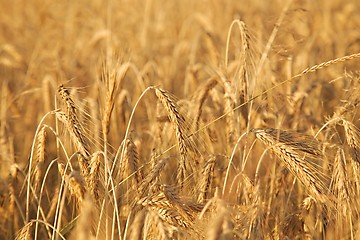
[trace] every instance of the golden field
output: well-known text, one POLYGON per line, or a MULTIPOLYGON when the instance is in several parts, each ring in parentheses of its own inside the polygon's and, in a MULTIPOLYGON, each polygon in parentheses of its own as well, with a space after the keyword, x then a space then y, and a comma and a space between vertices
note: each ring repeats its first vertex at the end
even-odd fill
POLYGON ((293 239, 360 239, 360 51, 360 2, 356 0, 310 1, 293 0, 255 1, 231 0, 222 1, 202 0, 194 1, 126 0, 50 1, 0 0, 0 239, 293 239))

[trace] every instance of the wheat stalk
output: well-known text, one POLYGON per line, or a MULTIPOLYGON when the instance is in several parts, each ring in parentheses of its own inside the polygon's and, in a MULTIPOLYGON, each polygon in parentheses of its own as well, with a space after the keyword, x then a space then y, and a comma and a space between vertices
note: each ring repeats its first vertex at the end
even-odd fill
MULTIPOLYGON (((232 29, 235 25, 238 27, 240 33, 241 43, 240 50, 240 54, 238 58, 234 63, 236 66, 236 70, 235 75, 232 79, 239 79, 238 82, 232 82, 232 87, 234 87, 236 83, 236 89, 239 88, 237 91, 239 95, 238 97, 240 101, 238 102, 241 104, 245 103, 248 100, 249 88, 250 87, 249 80, 251 72, 252 72, 250 67, 251 63, 250 54, 250 36, 246 25, 243 21, 236 19, 232 23, 228 32, 226 47, 225 67, 228 67, 228 55, 230 40, 232 29)), ((241 110, 241 113, 247 125, 247 123, 249 116, 248 112, 249 108, 246 104, 241 110)), ((237 101, 234 102, 237 103, 237 101)))

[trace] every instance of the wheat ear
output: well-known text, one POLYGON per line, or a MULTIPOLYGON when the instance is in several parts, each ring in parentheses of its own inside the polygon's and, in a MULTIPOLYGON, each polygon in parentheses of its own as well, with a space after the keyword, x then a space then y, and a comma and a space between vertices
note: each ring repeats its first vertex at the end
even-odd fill
POLYGON ((188 228, 191 227, 192 221, 193 221, 192 217, 178 197, 169 187, 163 185, 159 186, 154 186, 153 193, 149 194, 148 196, 144 198, 139 200, 138 203, 152 211, 155 211, 162 220, 168 223, 173 226, 188 228))
POLYGON ((235 94, 233 91, 233 87, 231 86, 231 82, 223 76, 221 79, 223 81, 224 91, 224 111, 227 113, 225 117, 226 123, 228 145, 232 145, 236 138, 235 133, 236 135, 235 126, 235 114, 233 110, 235 105, 235 94))
POLYGON ((72 195, 77 199, 79 206, 82 204, 86 191, 85 182, 82 176, 76 171, 72 171, 68 177, 67 181, 69 190, 70 190, 71 195, 72 195))
MULTIPOLYGON (((154 163, 154 167, 151 169, 150 173, 146 176, 142 182, 142 183, 139 188, 139 192, 142 194, 139 196, 144 196, 147 192, 148 189, 151 184, 156 184, 161 172, 164 168, 169 159, 167 158, 163 159, 156 160, 158 161, 154 163)), ((156 161, 155 156, 153 156, 153 161, 156 161)))
POLYGON ((220 202, 217 207, 216 216, 214 212, 214 217, 211 221, 209 230, 206 235, 206 239, 212 240, 221 239, 233 239, 231 238, 235 236, 231 236, 232 228, 234 227, 234 223, 233 223, 231 218, 231 214, 224 205, 224 203, 220 202))
POLYGON ((71 239, 84 240, 95 240, 94 229, 93 231, 94 211, 95 207, 92 196, 88 194, 86 194, 81 204, 81 211, 80 216, 77 222, 75 230, 71 235, 71 239))
POLYGON ((360 130, 352 123, 348 121, 343 119, 342 122, 342 124, 344 127, 346 135, 346 141, 350 148, 350 152, 352 157, 352 160, 358 164, 360 164, 360 130))
POLYGON ((130 239, 139 240, 143 239, 143 230, 145 222, 145 211, 143 210, 138 212, 137 212, 133 221, 130 227, 130 239))
POLYGON ((89 147, 86 141, 86 137, 85 137, 83 128, 77 116, 76 112, 76 108, 75 104, 70 95, 68 90, 62 85, 58 86, 58 91, 62 99, 66 106, 66 110, 65 117, 59 113, 57 115, 61 121, 65 122, 67 127, 73 143, 75 147, 80 154, 79 159, 79 163, 83 176, 87 179, 89 172, 89 164, 90 154, 89 147))
POLYGON ((214 78, 210 78, 206 83, 204 87, 201 89, 197 97, 196 102, 194 123, 195 127, 195 131, 199 129, 199 125, 200 119, 202 112, 202 110, 204 103, 208 96, 210 92, 217 84, 218 83, 216 79, 214 78))
POLYGON ((302 71, 299 75, 303 75, 309 73, 314 72, 318 70, 329 66, 340 62, 344 62, 350 60, 358 58, 360 58, 360 53, 357 53, 353 54, 338 58, 330 60, 326 62, 321 63, 313 66, 302 71))
POLYGON ((101 181, 100 170, 101 164, 101 160, 102 152, 95 152, 94 154, 93 152, 90 162, 90 166, 89 185, 89 189, 93 197, 97 200, 99 199, 99 192, 100 194, 99 184, 101 181))
POLYGON ((130 172, 130 174, 135 174, 135 180, 134 182, 136 187, 137 190, 141 183, 143 178, 142 171, 143 170, 139 169, 139 157, 138 153, 137 148, 132 139, 128 139, 126 142, 126 151, 125 153, 128 160, 128 165, 130 172))
POLYGON ((31 240, 33 239, 31 235, 31 228, 33 224, 33 222, 29 222, 24 226, 23 226, 19 232, 17 234, 15 238, 15 240, 31 240))
POLYGON ((38 190, 41 183, 44 170, 45 153, 46 135, 45 127, 46 126, 42 127, 37 136, 37 145, 36 160, 37 162, 35 168, 34 176, 35 180, 34 182, 35 186, 34 188, 37 190, 38 190))
POLYGON ((156 86, 155 91, 156 95, 167 111, 170 120, 174 126, 178 143, 180 155, 180 160, 178 166, 177 180, 182 188, 184 180, 187 174, 186 163, 187 153, 188 151, 186 143, 185 126, 185 119, 181 113, 179 112, 179 108, 176 103, 170 95, 164 90, 156 86))
POLYGON ((350 182, 347 175, 346 168, 345 154, 343 149, 339 149, 336 155, 334 163, 333 182, 333 192, 337 199, 337 204, 338 212, 337 210, 338 220, 346 222, 348 216, 351 216, 351 207, 356 207, 357 206, 355 202, 352 202, 353 198, 353 192, 351 188, 350 182))
POLYGON ((322 203, 330 203, 330 199, 328 196, 328 188, 327 184, 328 180, 326 173, 323 172, 320 166, 320 162, 324 157, 316 145, 317 141, 311 137, 298 133, 276 129, 254 129, 256 137, 269 147, 272 152, 285 164, 287 168, 305 187, 311 196, 322 203))
POLYGON ((199 190, 199 194, 197 202, 201 204, 204 204, 206 200, 207 200, 210 193, 210 189, 213 177, 216 158, 217 157, 213 156, 206 162, 201 175, 202 175, 202 178, 200 179, 199 190))

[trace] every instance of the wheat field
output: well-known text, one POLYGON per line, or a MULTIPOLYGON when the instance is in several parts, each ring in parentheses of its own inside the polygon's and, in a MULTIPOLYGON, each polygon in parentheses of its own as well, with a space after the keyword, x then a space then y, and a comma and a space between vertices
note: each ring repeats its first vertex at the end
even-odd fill
POLYGON ((320 0, 316 1, 294 0, 255 1, 175 0, 106 0, 50 1, 0 0, 0 239, 107 239, 352 239, 360 239, 360 35, 360 2, 356 0, 320 0))

